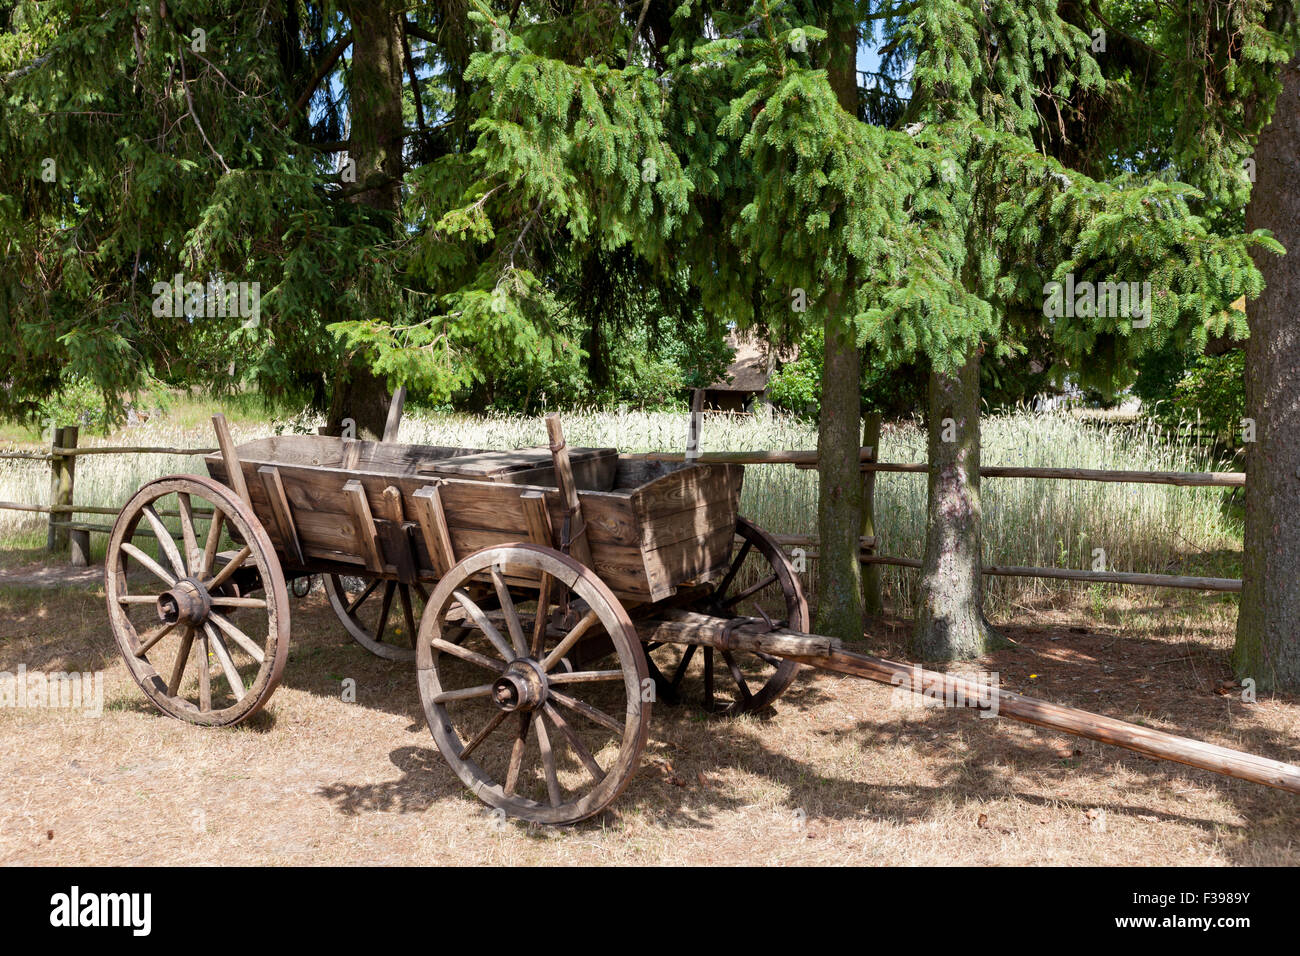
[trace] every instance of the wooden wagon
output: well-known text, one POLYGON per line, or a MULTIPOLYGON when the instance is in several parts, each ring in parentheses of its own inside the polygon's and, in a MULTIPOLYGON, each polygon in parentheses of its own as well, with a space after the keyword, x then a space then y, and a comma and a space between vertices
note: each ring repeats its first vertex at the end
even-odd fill
MULTIPOLYGON (((205 459, 210 476, 178 475, 148 483, 127 502, 113 528, 106 559, 106 594, 114 635, 135 680, 159 710, 196 725, 231 726, 257 712, 274 692, 289 654, 288 580, 320 574, 336 614, 354 639, 384 658, 413 661, 427 722, 442 755, 474 795, 511 815, 551 824, 574 823, 607 807, 631 780, 647 738, 652 702, 694 700, 713 712, 732 714, 769 705, 789 686, 803 663, 988 707, 988 689, 942 674, 847 651, 836 640, 809 633, 808 605, 793 565, 772 536, 739 516, 741 465, 649 463, 605 448, 568 448, 557 417, 547 418, 550 446, 505 452, 307 436, 280 436, 234 446, 221 416, 214 417, 221 451, 205 459)), ((1009 693, 1000 693, 996 704, 1003 715, 1300 793, 1300 768, 1009 693)))

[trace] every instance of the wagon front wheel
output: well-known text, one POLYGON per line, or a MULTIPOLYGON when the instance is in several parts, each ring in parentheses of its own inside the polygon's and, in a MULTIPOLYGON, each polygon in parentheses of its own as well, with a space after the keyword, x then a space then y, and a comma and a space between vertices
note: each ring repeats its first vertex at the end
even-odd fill
POLYGON ((204 476, 180 475, 155 480, 142 487, 126 504, 113 526, 106 555, 105 584, 109 618, 114 637, 134 680, 158 710, 196 725, 231 726, 258 712, 278 685, 289 653, 289 597, 280 564, 268 535, 246 504, 226 486, 204 476))
POLYGON ((484 802, 515 817, 546 824, 571 824, 600 812, 620 794, 635 771, 647 738, 653 687, 633 624, 618 600, 592 571, 559 551, 530 543, 484 548, 460 562, 440 580, 425 610, 417 644, 417 682, 426 717, 440 752, 467 787, 484 802), (475 585, 495 594, 494 608, 487 609, 473 598, 475 585))
POLYGON ((416 661, 415 641, 428 593, 421 584, 337 574, 326 574, 324 580, 326 592, 333 610, 346 631, 355 641, 375 655, 389 660, 406 663, 416 661))
MULTIPOLYGON (((707 646, 663 644, 649 645, 651 671, 661 694, 669 701, 693 698, 701 701, 707 711, 724 717, 759 710, 773 703, 795 681, 800 665, 765 653, 717 650, 707 646)), ((810 625, 809 607, 796 569, 773 536, 746 518, 737 519, 735 545, 728 570, 704 599, 700 610, 722 618, 751 617, 775 626, 806 633, 810 625)))

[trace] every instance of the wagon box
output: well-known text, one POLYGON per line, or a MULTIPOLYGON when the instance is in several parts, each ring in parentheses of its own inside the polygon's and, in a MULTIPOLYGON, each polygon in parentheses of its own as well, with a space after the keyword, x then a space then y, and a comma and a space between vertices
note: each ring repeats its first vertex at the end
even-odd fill
MULTIPOLYGON (((254 511, 263 522, 286 570, 319 572, 324 566, 365 567, 373 574, 431 582, 439 577, 436 519, 428 515, 427 490, 436 487, 449 539, 448 565, 481 548, 531 538, 522 497, 540 495, 556 535, 562 529, 566 515, 548 448, 504 452, 362 441, 354 465, 343 471, 347 440, 320 436, 267 437, 235 448, 254 511)), ((615 449, 572 448, 570 454, 594 569, 622 601, 634 603, 667 599, 683 582, 702 583, 726 570, 738 511, 743 469, 734 465, 672 466, 620 459, 615 449)), ((211 477, 229 485, 225 463, 218 452, 204 459, 211 477)))

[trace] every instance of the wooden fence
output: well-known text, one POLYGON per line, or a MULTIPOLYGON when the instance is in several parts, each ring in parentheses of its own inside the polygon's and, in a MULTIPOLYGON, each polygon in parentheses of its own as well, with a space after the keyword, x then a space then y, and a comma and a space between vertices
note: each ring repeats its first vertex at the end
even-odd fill
MULTIPOLYGON (((81 455, 130 454, 207 455, 219 449, 145 446, 77 446, 78 428, 70 427, 56 429, 49 452, 0 452, 0 459, 49 461, 51 466, 51 505, 45 506, 0 501, 0 509, 49 514, 48 551, 70 550, 72 563, 81 567, 89 563, 89 534, 111 532, 111 525, 73 521, 73 514, 117 515, 117 508, 74 505, 75 459, 81 455)), ((980 469, 981 478, 1016 478, 1159 484, 1183 487, 1244 487, 1245 473, 1136 471, 1008 466, 985 466, 980 469)), ((1058 568, 989 565, 982 568, 985 575, 1026 577, 1229 592, 1241 591, 1241 579, 1058 568)), ((817 450, 709 452, 693 456, 694 461, 750 465, 787 464, 806 470, 817 467, 817 450)), ((873 448, 860 448, 860 467, 864 474, 887 472, 925 474, 930 466, 923 463, 891 463, 875 461, 873 448)), ((865 564, 920 568, 920 559, 876 554, 877 537, 860 537, 861 561, 865 564)), ((779 543, 788 548, 804 548, 809 557, 816 557, 818 540, 812 535, 775 535, 779 543)), ((673 452, 653 452, 626 455, 634 459, 669 462, 686 461, 686 454, 673 452)))

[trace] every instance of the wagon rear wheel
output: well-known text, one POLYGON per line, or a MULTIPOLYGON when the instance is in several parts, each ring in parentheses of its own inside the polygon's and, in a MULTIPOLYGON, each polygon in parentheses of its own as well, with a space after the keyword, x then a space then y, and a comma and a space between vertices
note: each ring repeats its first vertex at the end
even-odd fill
POLYGON ((418 685, 428 723, 441 753, 460 778, 481 800, 515 817, 546 824, 571 824, 600 812, 618 796, 634 773, 647 738, 650 712, 648 669, 633 624, 615 596, 590 569, 553 549, 529 543, 486 548, 462 560, 437 584, 422 620, 417 648, 418 685), (472 598, 472 584, 486 584, 497 601, 493 611, 472 598), (576 651, 582 643, 594 650, 587 664, 576 651))
POLYGON ((326 592, 334 612, 349 635, 358 643, 377 656, 399 662, 414 662, 416 658, 415 643, 418 627, 429 595, 421 583, 405 584, 396 581, 328 573, 324 579, 326 592))
MULTIPOLYGON (((664 645, 649 645, 651 668, 660 694, 668 701, 696 698, 712 713, 728 716, 769 706, 789 687, 797 675, 799 664, 769 655, 736 651, 718 651, 706 646, 664 645)), ((773 626, 806 632, 810 625, 808 606, 797 572, 777 541, 770 534, 745 518, 737 519, 737 541, 728 570, 699 607, 701 611, 725 618, 748 616, 769 622, 773 626)))
POLYGON ((146 484, 128 501, 114 524, 106 555, 105 586, 110 624, 132 677, 156 707, 174 717, 197 725, 228 726, 249 718, 265 704, 281 678, 289 647, 289 607, 285 581, 270 538, 246 504, 225 486, 207 477, 187 475, 162 478, 146 484))

